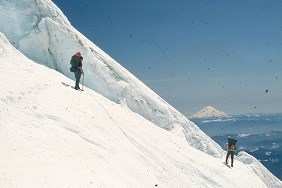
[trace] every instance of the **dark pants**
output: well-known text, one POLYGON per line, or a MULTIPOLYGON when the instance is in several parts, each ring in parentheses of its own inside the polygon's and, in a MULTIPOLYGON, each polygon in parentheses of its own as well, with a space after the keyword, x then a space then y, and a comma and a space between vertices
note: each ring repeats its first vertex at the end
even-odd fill
POLYGON ((79 85, 82 72, 81 69, 75 66, 72 66, 70 69, 71 72, 74 72, 76 81, 75 84, 75 89, 80 89, 79 85))
POLYGON ((228 159, 231 154, 231 166, 233 166, 234 154, 236 153, 233 151, 227 151, 226 162, 227 163, 228 163, 228 159))
POLYGON ((78 68, 77 71, 75 73, 75 80, 76 78, 75 87, 77 89, 79 89, 79 85, 81 76, 81 72, 78 68))

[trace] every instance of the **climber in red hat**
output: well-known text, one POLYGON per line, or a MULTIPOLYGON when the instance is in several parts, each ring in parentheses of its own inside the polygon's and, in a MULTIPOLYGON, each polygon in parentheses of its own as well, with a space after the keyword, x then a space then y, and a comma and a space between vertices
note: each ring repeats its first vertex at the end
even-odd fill
POLYGON ((75 56, 81 57, 81 53, 80 52, 76 52, 75 56))
POLYGON ((82 57, 80 52, 77 52, 72 56, 70 64, 73 66, 70 69, 71 72, 74 72, 76 81, 75 84, 75 89, 77 90, 81 90, 79 86, 80 78, 81 78, 81 74, 84 74, 82 68, 82 63, 83 57, 82 57))

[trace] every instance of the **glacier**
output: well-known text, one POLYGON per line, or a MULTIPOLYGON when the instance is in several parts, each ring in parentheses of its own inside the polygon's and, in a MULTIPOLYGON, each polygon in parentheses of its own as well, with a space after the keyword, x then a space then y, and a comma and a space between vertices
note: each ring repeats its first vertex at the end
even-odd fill
POLYGON ((185 136, 188 143, 197 148, 209 154, 220 158, 224 155, 221 147, 217 144, 204 133, 192 122, 170 105, 103 51, 74 28, 56 5, 51 0, 26 0, 22 1, 14 0, 1 0, 2 7, 0 15, 3 19, 0 20, 0 31, 4 33, 12 44, 19 50, 29 58, 36 62, 47 66, 61 73, 70 78, 73 78, 73 74, 69 70, 70 66, 69 61, 71 57, 76 51, 80 51, 84 58, 83 64, 85 75, 85 85, 90 88, 111 100, 119 104, 123 104, 133 111, 141 115, 158 126, 167 130, 176 132, 185 136))
POLYGON ((109 56, 75 29, 71 25, 59 8, 49 0, 1 0, 0 36, 0 60, 4 63, 2 67, 1 82, 0 118, 1 122, 1 170, 0 183, 1 187, 36 187, 45 185, 45 187, 75 187, 79 186, 88 187, 94 186, 109 187, 149 187, 153 186, 172 187, 281 187, 281 181, 274 176, 253 157, 243 152, 239 153, 235 163, 236 169, 230 169, 222 164, 224 152, 219 145, 206 135, 194 124, 176 110, 109 56), (84 57, 84 64, 86 91, 81 93, 71 89, 73 75, 69 71, 69 58, 77 51, 81 51, 84 57), (79 101, 72 101, 75 96, 79 101))
POLYGON ((79 92, 71 88, 72 80, 53 70, 32 61, 12 46, 4 35, 0 32, 0 61, 5 63, 1 66, 0 83, 1 90, 0 103, 0 140, 1 144, 0 151, 0 187, 141 187, 226 187, 281 187, 281 182, 253 157, 243 152, 239 153, 239 157, 235 159, 234 168, 231 169, 221 162, 225 159, 209 155, 187 144, 185 137, 163 129, 130 110, 126 106, 115 103, 89 88, 85 88, 84 92, 79 92))

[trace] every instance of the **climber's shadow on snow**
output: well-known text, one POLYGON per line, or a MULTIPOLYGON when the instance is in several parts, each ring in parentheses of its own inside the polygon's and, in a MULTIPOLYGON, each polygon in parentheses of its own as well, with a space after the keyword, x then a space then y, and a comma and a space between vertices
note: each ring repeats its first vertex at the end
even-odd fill
POLYGON ((224 165, 231 169, 231 166, 230 165, 225 163, 224 161, 223 163, 224 165))
POLYGON ((73 88, 74 90, 74 86, 68 84, 63 82, 61 82, 64 86, 73 88))

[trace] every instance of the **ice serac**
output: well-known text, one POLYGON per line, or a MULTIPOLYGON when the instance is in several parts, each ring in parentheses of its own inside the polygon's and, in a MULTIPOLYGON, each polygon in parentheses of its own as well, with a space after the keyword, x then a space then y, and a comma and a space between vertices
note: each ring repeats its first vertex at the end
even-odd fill
POLYGON ((4 33, 12 44, 25 55, 36 62, 45 65, 62 73, 68 77, 73 78, 72 74, 69 70, 70 67, 69 62, 71 56, 77 51, 81 51, 84 57, 85 85, 113 101, 127 106, 133 111, 141 115, 158 126, 170 131, 174 131, 181 135, 185 136, 189 144, 207 153, 216 157, 222 157, 223 153, 221 147, 212 140, 195 125, 160 97, 108 55, 74 28, 58 7, 51 0, 1 0, 0 23, 0 31, 4 33))

